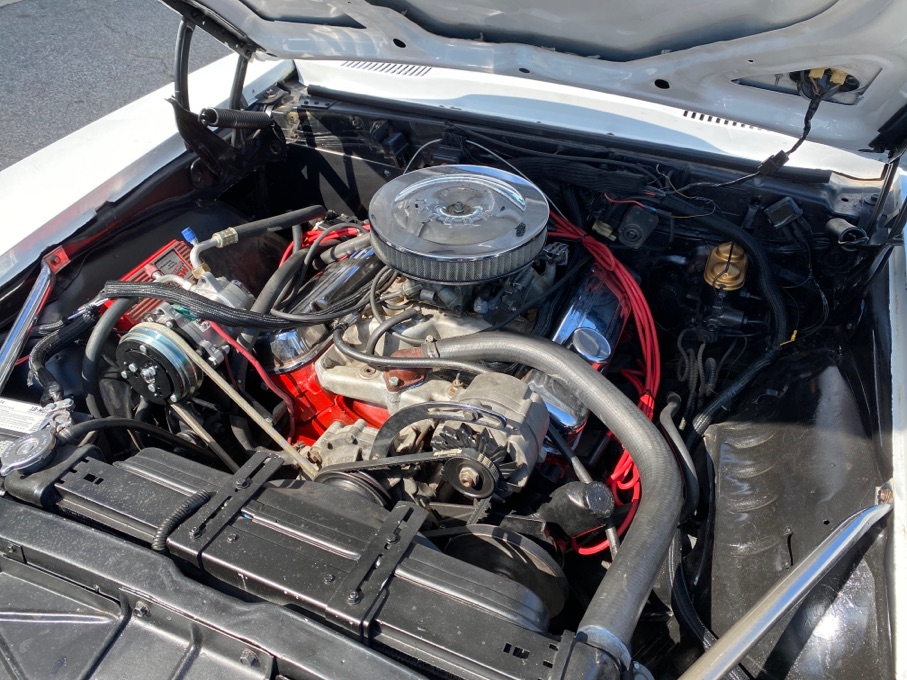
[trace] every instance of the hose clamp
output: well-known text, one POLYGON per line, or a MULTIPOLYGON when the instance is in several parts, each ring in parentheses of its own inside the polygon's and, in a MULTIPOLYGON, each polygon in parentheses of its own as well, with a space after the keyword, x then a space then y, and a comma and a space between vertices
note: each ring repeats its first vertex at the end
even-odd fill
POLYGON ((214 248, 221 248, 238 242, 239 236, 235 228, 231 227, 215 233, 211 237, 211 239, 214 243, 214 248))
POLYGON ((622 668, 629 668, 632 662, 632 658, 628 648, 614 633, 607 629, 592 625, 594 626, 584 626, 577 635, 577 638, 603 651, 618 661, 622 668))

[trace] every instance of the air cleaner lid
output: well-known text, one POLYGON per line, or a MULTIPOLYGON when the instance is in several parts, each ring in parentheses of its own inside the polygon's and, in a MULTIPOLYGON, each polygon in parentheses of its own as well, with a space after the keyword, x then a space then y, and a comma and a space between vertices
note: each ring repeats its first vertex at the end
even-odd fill
POLYGON ((449 165, 425 168, 402 175, 385 185, 375 194, 370 205, 372 243, 377 254, 386 264, 407 275, 427 281, 457 284, 473 283, 498 278, 514 272, 532 261, 544 245, 549 205, 543 193, 533 184, 520 176, 490 167, 449 165))

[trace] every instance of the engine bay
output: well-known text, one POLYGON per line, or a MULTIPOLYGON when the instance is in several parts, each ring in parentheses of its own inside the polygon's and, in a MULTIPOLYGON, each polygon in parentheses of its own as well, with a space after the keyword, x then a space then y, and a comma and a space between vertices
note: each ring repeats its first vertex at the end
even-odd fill
MULTIPOLYGON (((303 613, 432 677, 561 678, 594 667, 599 676, 677 677, 837 524, 873 500, 891 471, 886 459, 886 350, 883 222, 895 213, 889 179, 857 180, 826 172, 790 170, 749 181, 731 168, 544 130, 538 134, 318 97, 290 82, 267 97, 267 119, 229 127, 233 145, 253 160, 254 170, 236 175, 190 152, 114 218, 102 214, 73 244, 71 259, 33 328, 27 355, 3 393, 0 428, 11 433, 0 455, 5 496, 170 556, 190 577, 240 599, 273 602, 303 613)), ((874 534, 847 567, 834 571, 824 599, 809 600, 751 649, 731 677, 858 677, 857 668, 884 676, 890 654, 883 539, 874 534)), ((182 123, 188 148, 197 150, 213 131, 182 123)))

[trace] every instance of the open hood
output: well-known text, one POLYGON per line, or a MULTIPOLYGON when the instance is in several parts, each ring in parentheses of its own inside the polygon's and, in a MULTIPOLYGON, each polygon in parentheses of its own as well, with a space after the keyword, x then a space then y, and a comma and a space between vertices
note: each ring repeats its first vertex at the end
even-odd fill
POLYGON ((554 82, 671 105, 798 136, 809 101, 798 92, 797 74, 831 67, 846 86, 821 106, 814 119, 809 139, 847 150, 877 153, 897 151, 907 137, 907 44, 903 27, 907 24, 907 0, 797 0, 793 2, 754 3, 749 0, 693 0, 683 3, 665 3, 661 0, 596 3, 580 0, 497 2, 478 0, 442 3, 425 0, 193 0, 163 0, 241 53, 261 52, 290 59, 354 59, 449 67, 554 82))

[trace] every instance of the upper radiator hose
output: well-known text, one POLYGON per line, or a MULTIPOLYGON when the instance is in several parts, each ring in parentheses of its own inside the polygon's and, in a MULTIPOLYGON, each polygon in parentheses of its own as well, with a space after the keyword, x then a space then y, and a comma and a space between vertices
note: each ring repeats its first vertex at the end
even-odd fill
POLYGON ((668 445, 655 426, 624 394, 575 353, 548 340, 499 332, 491 332, 446 339, 422 346, 425 355, 457 360, 515 362, 540 370, 565 385, 609 428, 631 454, 639 471, 642 495, 637 513, 608 572, 594 596, 580 624, 578 634, 580 638, 606 652, 626 666, 630 663, 629 643, 639 616, 656 580, 672 539, 682 504, 682 483, 675 459, 668 445))

